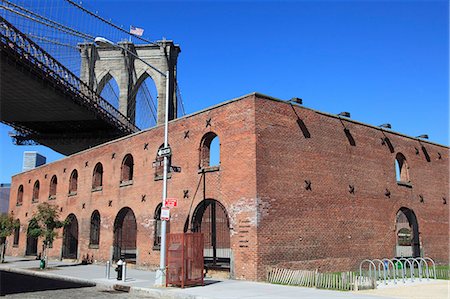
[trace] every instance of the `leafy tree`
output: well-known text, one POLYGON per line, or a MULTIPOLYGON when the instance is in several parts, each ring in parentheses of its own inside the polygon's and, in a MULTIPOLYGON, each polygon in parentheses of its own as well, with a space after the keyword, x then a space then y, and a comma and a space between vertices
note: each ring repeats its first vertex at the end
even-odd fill
POLYGON ((6 242, 6 237, 10 236, 14 231, 20 225, 18 221, 14 219, 14 217, 12 213, 10 214, 0 214, 0 260, 3 264, 4 260, 4 255, 6 247, 5 240, 6 242))
POLYGON ((57 205, 53 205, 45 202, 37 205, 37 212, 34 213, 33 217, 30 222, 28 230, 29 235, 36 238, 41 237, 43 238, 44 250, 43 254, 45 261, 47 257, 47 249, 50 244, 52 244, 57 235, 56 229, 60 228, 66 225, 68 221, 60 221, 59 207, 57 205))

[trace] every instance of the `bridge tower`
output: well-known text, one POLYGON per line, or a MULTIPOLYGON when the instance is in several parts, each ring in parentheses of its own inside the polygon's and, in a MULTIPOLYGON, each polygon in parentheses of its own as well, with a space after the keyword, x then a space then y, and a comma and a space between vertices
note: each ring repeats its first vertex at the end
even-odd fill
MULTIPOLYGON (((131 122, 135 123, 136 110, 136 96, 139 88, 146 78, 151 77, 155 84, 157 92, 157 125, 164 124, 166 85, 166 78, 153 69, 148 66, 138 59, 134 58, 131 54, 117 47, 106 45, 99 46, 92 43, 78 44, 81 57, 81 65, 80 78, 85 82, 94 90, 100 93, 111 78, 115 79, 119 88, 119 111, 130 119, 131 122)), ((119 45, 135 54, 140 58, 164 73, 169 70, 169 121, 177 117, 176 83, 177 63, 178 54, 182 51, 179 46, 168 40, 164 40, 151 44, 136 45, 130 42, 120 42, 119 45)))

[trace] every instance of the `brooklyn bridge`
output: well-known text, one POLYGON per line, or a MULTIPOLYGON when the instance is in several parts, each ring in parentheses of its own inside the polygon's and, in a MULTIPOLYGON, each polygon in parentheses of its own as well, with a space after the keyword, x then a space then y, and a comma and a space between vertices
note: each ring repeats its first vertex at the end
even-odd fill
POLYGON ((46 5, 40 5, 35 1, 15 1, 1 0, 0 5, 0 43, 1 53, 0 76, 0 121, 12 127, 10 134, 15 144, 41 144, 63 154, 68 155, 161 123, 165 101, 160 101, 169 91, 169 119, 175 118, 184 111, 176 78, 176 64, 180 48, 171 41, 164 40, 152 42, 130 32, 71 0, 47 1, 46 5), (110 45, 95 44, 95 37, 103 37, 115 43, 110 45), (169 73, 169 83, 156 72, 149 65, 169 73))

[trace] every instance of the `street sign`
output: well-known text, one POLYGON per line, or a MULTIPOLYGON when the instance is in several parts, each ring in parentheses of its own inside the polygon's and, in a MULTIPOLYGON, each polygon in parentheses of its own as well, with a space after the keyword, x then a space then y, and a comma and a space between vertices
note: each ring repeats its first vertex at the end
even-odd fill
POLYGON ((169 147, 165 148, 161 148, 158 152, 158 156, 164 157, 166 156, 170 156, 171 154, 171 148, 169 147))
POLYGON ((170 209, 167 207, 162 207, 161 210, 161 220, 165 221, 169 221, 170 219, 170 209))
POLYGON ((171 208, 176 207, 177 207, 177 199, 175 198, 166 198, 165 203, 165 207, 171 208))

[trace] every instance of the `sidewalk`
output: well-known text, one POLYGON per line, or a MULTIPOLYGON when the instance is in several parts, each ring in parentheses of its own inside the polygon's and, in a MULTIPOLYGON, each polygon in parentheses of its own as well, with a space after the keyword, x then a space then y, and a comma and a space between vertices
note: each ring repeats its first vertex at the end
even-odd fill
MULTIPOLYGON (((218 299, 241 298, 263 299, 312 298, 346 298, 365 299, 384 298, 403 298, 394 293, 390 294, 388 289, 382 289, 383 293, 378 290, 363 292, 342 292, 290 286, 286 286, 264 283, 233 280, 221 280, 205 279, 205 286, 201 286, 185 288, 159 288, 153 286, 155 279, 155 272, 128 268, 126 281, 117 281, 115 277, 116 273, 111 266, 111 279, 105 278, 105 266, 97 265, 83 265, 58 261, 49 261, 49 268, 43 271, 38 269, 39 265, 39 260, 27 260, 22 258, 6 257, 6 263, 0 265, 0 270, 15 272, 43 277, 62 279, 75 282, 93 282, 99 287, 112 289, 114 285, 119 285, 130 289, 130 298, 133 294, 147 295, 152 298, 185 299, 218 299)), ((439 296, 440 292, 430 298, 448 298, 439 296)), ((442 287, 439 291, 443 294, 449 293, 442 293, 442 287)))

